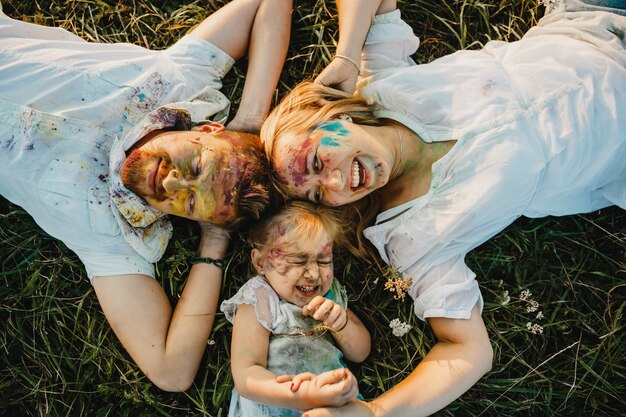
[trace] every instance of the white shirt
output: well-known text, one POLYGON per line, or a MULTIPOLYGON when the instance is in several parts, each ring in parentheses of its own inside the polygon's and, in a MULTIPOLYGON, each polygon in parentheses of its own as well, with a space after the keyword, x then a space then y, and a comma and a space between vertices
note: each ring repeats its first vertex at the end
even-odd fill
POLYGON ((430 191, 423 196, 380 214, 375 225, 365 230, 365 236, 374 244, 383 259, 414 279, 410 294, 415 299, 414 311, 418 317, 470 318, 472 306, 483 303, 475 276, 463 261, 468 252, 499 232, 521 215, 532 217, 588 212, 614 204, 626 208, 626 56, 619 29, 626 28, 626 18, 605 12, 554 13, 545 17, 518 42, 489 42, 482 51, 459 51, 425 65, 417 65, 408 57, 417 49, 418 41, 397 11, 375 18, 363 52, 364 78, 359 85, 360 93, 378 106, 376 116, 395 120, 411 128, 426 142, 456 140, 455 146, 433 166, 430 191))
POLYGON ((85 266, 89 277, 137 273, 154 276, 154 262, 162 256, 171 232, 169 222, 157 213, 136 223, 127 219, 140 219, 147 210, 145 205, 134 205, 132 195, 120 196, 119 180, 110 164, 110 153, 113 148, 118 163, 128 148, 156 123, 149 114, 164 105, 197 99, 192 106, 205 112, 192 111, 193 120, 206 119, 217 112, 220 118, 228 110, 229 102, 219 91, 222 77, 233 64, 233 59, 213 45, 193 36, 186 36, 167 50, 153 51, 132 44, 106 44, 90 43, 62 29, 39 26, 14 20, 0 13, 0 194, 25 209, 46 232, 62 241, 77 254, 85 266))

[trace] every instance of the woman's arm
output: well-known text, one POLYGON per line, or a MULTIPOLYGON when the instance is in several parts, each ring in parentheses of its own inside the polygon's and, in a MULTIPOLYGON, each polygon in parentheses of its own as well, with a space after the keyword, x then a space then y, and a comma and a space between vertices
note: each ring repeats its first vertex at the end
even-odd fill
POLYGON ((360 65, 361 52, 374 15, 390 12, 396 9, 396 0, 336 0, 339 19, 339 38, 336 50, 336 56, 341 56, 346 58, 334 58, 328 66, 320 73, 315 82, 328 86, 332 86, 350 93, 354 92, 360 65))
POLYGON ((237 60, 248 54, 248 67, 241 101, 236 115, 227 127, 232 130, 247 131, 257 133, 270 108, 272 99, 286 56, 290 35, 292 0, 234 0, 210 16, 194 29, 191 33, 212 43, 237 60))
MULTIPOLYGON (((183 391, 191 386, 206 346, 213 323, 219 296, 222 274, 222 270, 213 264, 199 263, 192 266, 183 291, 174 312, 164 291, 156 280, 144 275, 125 275, 98 277, 93 278, 93 286, 104 313, 112 328, 124 347, 136 363, 151 381, 160 388, 166 391, 183 391)), ((198 254, 203 257, 222 258, 226 252, 229 240, 225 231, 215 226, 203 226, 201 240, 198 254)))
POLYGON ((261 325, 256 318, 256 314, 252 305, 244 304, 238 307, 234 322, 231 347, 231 369, 236 388, 239 395, 254 401, 278 407, 297 409, 306 409, 322 406, 339 406, 345 404, 357 395, 357 383, 351 373, 343 368, 326 373, 321 377, 308 374, 307 380, 302 382, 296 392, 292 391, 292 381, 277 382, 277 376, 268 370, 267 366, 270 332, 261 325))
POLYGON ((436 344, 411 374, 404 380, 387 392, 368 403, 355 400, 345 406, 338 408, 319 408, 307 412, 308 417, 373 417, 428 416, 444 407, 466 391, 483 375, 491 369, 493 353, 485 327, 477 307, 473 308, 471 319, 467 320, 440 318, 431 318, 429 322, 438 339, 436 344))

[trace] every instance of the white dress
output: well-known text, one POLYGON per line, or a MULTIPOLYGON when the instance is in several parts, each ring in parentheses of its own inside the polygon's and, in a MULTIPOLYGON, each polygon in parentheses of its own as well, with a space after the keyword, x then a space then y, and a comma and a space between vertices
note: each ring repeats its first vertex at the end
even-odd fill
POLYGON ((481 51, 460 51, 424 65, 417 65, 408 57, 416 51, 419 41, 397 11, 374 18, 363 53, 364 77, 358 86, 361 95, 377 105, 376 116, 395 120, 410 128, 426 142, 453 140, 458 141, 447 155, 433 165, 430 189, 426 195, 382 213, 365 232, 384 260, 414 279, 410 294, 414 300, 414 313, 422 319, 430 317, 469 318, 474 305, 482 306, 482 298, 473 272, 465 265, 464 258, 468 252, 499 232, 520 216, 536 217, 588 212, 612 205, 626 208, 626 58, 624 40, 626 17, 604 12, 554 12, 545 17, 518 42, 489 42, 481 51))
MULTIPOLYGON (((239 304, 249 304, 254 307, 257 319, 261 325, 271 333, 268 354, 268 370, 277 375, 294 375, 306 372, 317 374, 342 367, 346 367, 341 350, 336 347, 333 337, 327 331, 321 332, 312 331, 319 322, 308 316, 303 316, 302 308, 287 302, 279 297, 263 277, 255 276, 246 282, 232 298, 223 302, 220 309, 232 324, 239 304)), ((229 410, 229 417, 300 417, 303 411, 274 407, 252 401, 240 396, 234 388, 229 410)), ((347 298, 345 289, 335 278, 330 289, 324 296, 334 301, 343 308, 347 309, 347 298)))

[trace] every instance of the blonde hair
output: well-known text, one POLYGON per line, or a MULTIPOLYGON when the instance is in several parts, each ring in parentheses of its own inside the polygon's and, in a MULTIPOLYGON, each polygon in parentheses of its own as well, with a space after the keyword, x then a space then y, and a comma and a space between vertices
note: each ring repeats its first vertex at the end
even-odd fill
POLYGON ((248 242, 252 248, 264 251, 274 247, 279 242, 283 244, 291 244, 301 239, 316 239, 323 231, 327 234, 333 244, 343 245, 345 233, 340 220, 331 209, 306 202, 294 200, 283 206, 278 212, 268 216, 251 226, 248 233, 248 242))
MULTIPOLYGON (((322 123, 345 115, 350 116, 353 122, 361 125, 380 126, 385 124, 374 115, 374 105, 369 103, 361 96, 351 94, 307 81, 296 86, 269 115, 263 124, 260 134, 267 156, 272 164, 277 145, 277 139, 288 132, 298 134, 311 132, 322 123)), ((380 209, 379 193, 375 191, 358 201, 334 209, 336 216, 356 226, 351 234, 344 241, 344 246, 354 254, 364 256, 377 262, 376 251, 363 236, 364 229, 372 224, 380 209)), ((281 181, 276 172, 272 171, 270 178, 272 188, 284 201, 293 198, 285 184, 281 181)))

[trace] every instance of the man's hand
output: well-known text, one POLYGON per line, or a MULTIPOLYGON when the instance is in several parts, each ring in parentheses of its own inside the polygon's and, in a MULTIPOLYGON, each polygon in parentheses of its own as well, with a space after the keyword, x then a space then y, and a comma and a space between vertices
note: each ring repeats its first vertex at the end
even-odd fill
POLYGON ((264 119, 263 116, 247 117, 245 121, 243 117, 239 117, 239 112, 232 121, 227 124, 226 128, 232 131, 249 133, 258 135, 260 131, 261 126, 264 119))
POLYGON ((324 323, 324 325, 328 326, 338 331, 342 330, 346 326, 348 319, 346 310, 341 307, 340 305, 329 299, 319 296, 315 296, 308 304, 303 307, 303 316, 311 316, 315 319, 324 323))
POLYGON ((291 391, 308 399, 308 402, 314 407, 339 407, 349 402, 357 396, 358 392, 358 387, 356 379, 352 373, 346 368, 340 368, 317 375, 310 373, 304 373, 293 376, 290 375, 278 376, 276 380, 279 384, 292 380, 291 391))
POLYGON ((328 87, 332 87, 346 92, 351 94, 355 92, 359 69, 354 64, 347 60, 339 58, 334 58, 331 62, 316 78, 314 82, 328 87))
POLYGON ((198 255, 202 257, 211 257, 215 259, 222 258, 226 253, 230 240, 228 230, 221 226, 206 222, 199 222, 201 233, 200 242, 198 250, 198 255))

